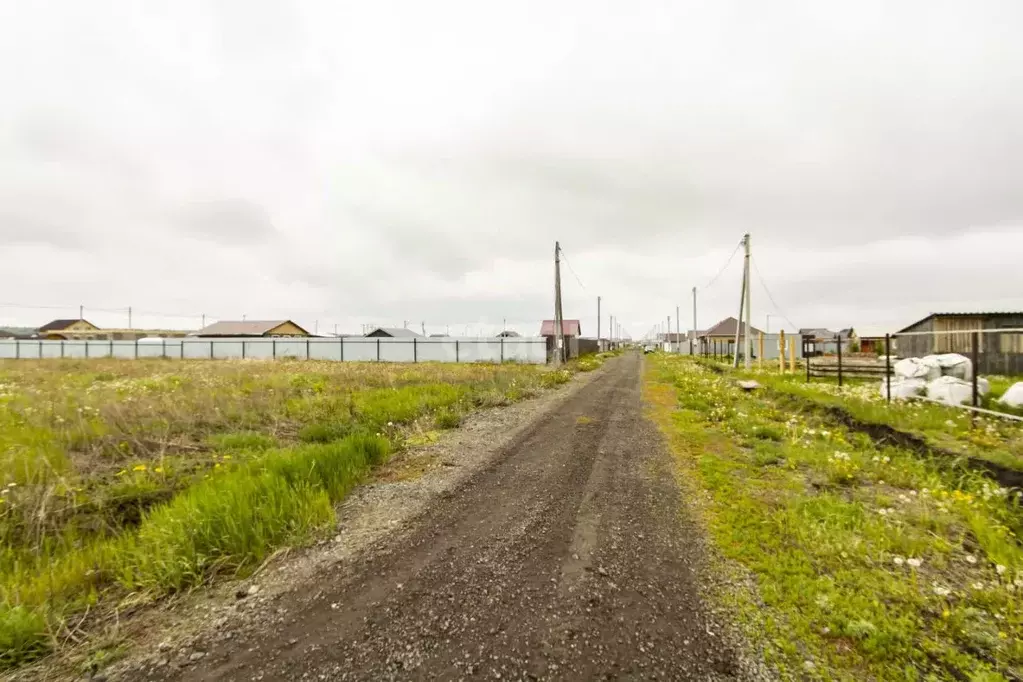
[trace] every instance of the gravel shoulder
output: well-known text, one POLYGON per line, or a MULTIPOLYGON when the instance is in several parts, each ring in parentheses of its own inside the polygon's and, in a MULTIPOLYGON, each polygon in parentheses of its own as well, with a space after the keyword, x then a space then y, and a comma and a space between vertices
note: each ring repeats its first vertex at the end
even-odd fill
POLYGON ((405 462, 429 460, 434 465, 420 479, 365 485, 344 504, 335 541, 271 565, 241 587, 242 599, 222 591, 179 604, 178 613, 193 609, 177 629, 157 627, 140 649, 146 653, 111 668, 108 679, 201 680, 315 680, 500 678, 505 679, 748 679, 753 677, 714 614, 702 601, 699 574, 703 556, 695 525, 686 520, 668 453, 654 425, 643 417, 641 397, 642 355, 628 354, 542 398, 478 415, 434 445, 405 454, 405 462))

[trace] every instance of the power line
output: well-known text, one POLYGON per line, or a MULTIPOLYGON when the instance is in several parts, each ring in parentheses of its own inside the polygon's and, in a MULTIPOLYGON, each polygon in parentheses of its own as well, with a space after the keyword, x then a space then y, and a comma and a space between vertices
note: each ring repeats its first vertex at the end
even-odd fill
POLYGON ((560 251, 565 263, 575 279, 584 290, 586 290, 585 286, 581 280, 572 267, 566 256, 563 247, 560 251))
POLYGON ((698 287, 698 290, 703 290, 708 288, 714 284, 721 275, 725 272, 739 250, 743 246, 743 242, 740 240, 724 265, 704 287, 698 287))
POLYGON ((777 313, 781 315, 784 320, 793 327, 794 330, 799 330, 798 326, 793 323, 775 301, 762 276, 756 263, 755 258, 751 258, 751 263, 764 290, 777 313))

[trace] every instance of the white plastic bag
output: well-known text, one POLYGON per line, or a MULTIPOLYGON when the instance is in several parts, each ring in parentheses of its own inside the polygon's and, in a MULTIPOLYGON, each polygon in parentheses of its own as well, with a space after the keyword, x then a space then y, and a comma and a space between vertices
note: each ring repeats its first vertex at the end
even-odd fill
MULTIPOLYGON (((928 398, 953 405, 967 404, 972 402, 972 384, 950 376, 942 376, 928 383, 926 388, 928 398)), ((980 387, 978 382, 978 392, 980 387)))
POLYGON ((933 381, 941 376, 941 369, 939 363, 933 357, 927 358, 906 358, 895 363, 893 370, 896 376, 908 379, 923 379, 927 381, 933 381))
POLYGON ((1002 396, 998 402, 1007 406, 1016 408, 1023 407, 1023 382, 1018 382, 1011 385, 1002 396))
POLYGON ((927 361, 932 360, 936 362, 941 369, 942 375, 955 377, 969 382, 972 379, 973 371, 972 363, 970 359, 958 353, 948 353, 934 356, 927 356, 921 360, 927 361))
MULTIPOLYGON (((923 393, 926 387, 926 383, 924 379, 916 378, 901 378, 893 377, 891 384, 891 398, 894 400, 902 400, 917 396, 923 393)), ((880 393, 883 397, 887 397, 887 382, 882 380, 880 388, 880 393)))

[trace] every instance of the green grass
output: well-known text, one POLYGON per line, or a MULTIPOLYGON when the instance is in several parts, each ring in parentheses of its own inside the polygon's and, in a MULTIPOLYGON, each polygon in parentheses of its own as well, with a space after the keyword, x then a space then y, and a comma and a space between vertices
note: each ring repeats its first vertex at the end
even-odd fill
POLYGON ((392 452, 437 423, 451 429, 472 409, 522 399, 568 380, 575 367, 554 371, 527 365, 398 365, 365 363, 94 361, 0 362, 0 666, 16 666, 48 653, 85 611, 102 614, 119 605, 140 604, 226 576, 245 575, 282 547, 308 542, 334 525, 334 506, 392 452))
POLYGON ((1023 672, 1023 520, 1016 493, 1001 489, 985 476, 919 458, 915 453, 895 447, 879 448, 867 435, 848 430, 832 417, 813 411, 795 411, 761 391, 750 395, 735 387, 733 375, 718 375, 685 358, 655 357, 648 365, 646 392, 653 416, 670 441, 682 483, 689 488, 725 571, 752 578, 753 590, 722 592, 716 596, 725 601, 783 679, 886 680, 948 679, 991 680, 1018 679, 1023 672))

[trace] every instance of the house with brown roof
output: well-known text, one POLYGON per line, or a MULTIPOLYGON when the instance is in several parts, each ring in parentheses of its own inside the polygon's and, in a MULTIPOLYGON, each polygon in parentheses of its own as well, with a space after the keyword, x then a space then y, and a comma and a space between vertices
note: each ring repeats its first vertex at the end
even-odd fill
POLYGON ((54 320, 38 328, 37 334, 40 338, 58 340, 63 340, 68 338, 73 333, 81 333, 94 332, 100 330, 97 326, 83 319, 76 318, 74 319, 60 319, 54 320))
MULTIPOLYGON (((734 317, 729 316, 703 332, 699 333, 698 338, 700 345, 696 352, 702 352, 726 354, 731 354, 733 350, 737 327, 740 331, 740 344, 744 338, 746 327, 745 322, 741 323, 734 317)), ((750 325, 750 331, 754 339, 764 332, 750 325)))
POLYGON ((268 338, 291 337, 310 337, 309 333, 291 320, 258 320, 246 321, 218 321, 196 332, 194 336, 203 337, 261 337, 268 338))
MULTIPOLYGON (((566 358, 579 357, 579 338, 581 334, 581 324, 579 319, 562 319, 562 333, 567 351, 566 358)), ((552 356, 556 347, 556 326, 554 320, 543 320, 539 334, 546 339, 546 343, 548 358, 552 356)))

